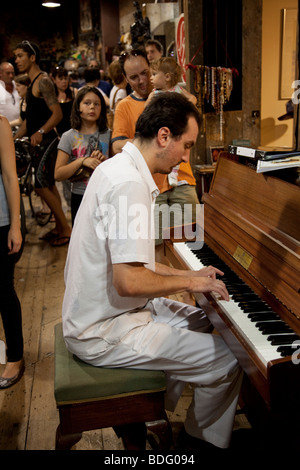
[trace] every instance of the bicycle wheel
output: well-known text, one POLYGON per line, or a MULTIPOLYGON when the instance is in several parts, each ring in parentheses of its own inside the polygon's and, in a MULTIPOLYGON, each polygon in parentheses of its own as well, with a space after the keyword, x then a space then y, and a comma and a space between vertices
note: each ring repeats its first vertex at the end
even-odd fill
POLYGON ((42 201, 35 191, 35 178, 34 169, 32 164, 25 184, 25 191, 29 198, 29 202, 32 215, 36 221, 40 226, 44 226, 49 223, 52 215, 51 211, 49 212, 43 212, 42 205, 42 201))

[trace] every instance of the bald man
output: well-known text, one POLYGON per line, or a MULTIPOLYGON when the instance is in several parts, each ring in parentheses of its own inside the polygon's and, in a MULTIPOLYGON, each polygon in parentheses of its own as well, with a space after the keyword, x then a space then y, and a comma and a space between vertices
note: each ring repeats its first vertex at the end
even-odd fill
POLYGON ((12 64, 8 62, 2 62, 0 65, 0 114, 4 115, 9 121, 13 121, 19 118, 20 112, 20 97, 16 89, 14 79, 15 73, 14 68, 12 64))

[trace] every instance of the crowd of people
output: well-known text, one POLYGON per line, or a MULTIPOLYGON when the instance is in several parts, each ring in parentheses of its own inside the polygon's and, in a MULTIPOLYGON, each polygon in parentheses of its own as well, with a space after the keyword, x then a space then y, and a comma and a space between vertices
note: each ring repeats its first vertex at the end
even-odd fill
POLYGON ((211 333, 212 328, 203 308, 194 304, 185 304, 171 300, 167 296, 181 292, 193 293, 214 291, 227 301, 229 297, 225 284, 218 278, 223 273, 211 266, 197 272, 177 270, 160 262, 165 224, 180 225, 194 222, 198 202, 195 180, 189 159, 191 149, 196 143, 200 121, 194 98, 180 84, 180 69, 174 58, 163 58, 162 46, 155 40, 148 40, 144 48, 125 51, 109 66, 110 82, 102 80, 97 61, 89 61, 83 75, 84 82, 78 84, 63 67, 55 67, 48 75, 39 67, 40 51, 34 43, 25 40, 15 46, 15 65, 19 73, 14 81, 14 67, 8 61, 0 65, 0 170, 0 307, 7 347, 7 363, 0 379, 0 390, 13 386, 22 376, 24 369, 21 308, 13 283, 14 255, 20 248, 19 194, 13 140, 10 124, 19 126, 14 138, 28 136, 32 145, 41 147, 40 157, 34 160, 37 193, 52 211, 55 221, 54 227, 40 238, 55 247, 69 244, 65 270, 65 293, 62 308, 63 332, 68 349, 84 361, 96 366, 163 369, 167 378, 166 409, 174 409, 185 384, 192 383, 194 387, 194 398, 189 408, 183 432, 183 439, 200 449, 205 443, 222 449, 229 446, 241 380, 241 371, 235 358, 220 337, 211 333), (71 183, 71 227, 64 212, 56 181, 71 183), (141 208, 139 223, 143 226, 142 237, 132 233, 132 210, 138 204, 141 208), (172 219, 163 216, 163 212, 174 206, 172 219), (128 218, 124 213, 123 199, 129 208, 128 218), (107 123, 108 113, 112 114, 111 129, 107 123), (192 208, 187 217, 184 210, 187 205, 192 208))

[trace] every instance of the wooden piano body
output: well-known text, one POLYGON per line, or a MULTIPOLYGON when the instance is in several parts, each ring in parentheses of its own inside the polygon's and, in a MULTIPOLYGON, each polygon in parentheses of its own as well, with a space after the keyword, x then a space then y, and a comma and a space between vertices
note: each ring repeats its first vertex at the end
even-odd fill
MULTIPOLYGON (((226 158, 220 158, 218 162, 209 193, 205 193, 202 200, 204 204, 204 238, 207 245, 264 300, 268 302, 278 314, 296 333, 300 335, 300 190, 298 186, 265 174, 258 174, 251 168, 226 158)), ((212 323, 238 359, 249 380, 249 387, 254 389, 267 412, 288 417, 297 413, 300 417, 300 364, 293 360, 294 356, 284 357, 268 362, 267 366, 261 362, 259 358, 219 307, 211 296, 207 297, 214 306, 214 312, 208 316, 212 323)), ((172 237, 165 241, 165 254, 173 266, 180 268, 188 268, 184 261, 175 251, 172 244, 176 241, 172 237)))

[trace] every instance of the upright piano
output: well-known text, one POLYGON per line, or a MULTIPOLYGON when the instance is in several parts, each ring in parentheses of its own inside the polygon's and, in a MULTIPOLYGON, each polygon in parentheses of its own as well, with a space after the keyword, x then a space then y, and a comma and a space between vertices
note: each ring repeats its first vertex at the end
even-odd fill
MULTIPOLYGON (((212 324, 225 341, 237 358, 245 373, 246 383, 255 393, 266 413, 285 417, 300 416, 300 190, 298 186, 265 174, 257 174, 255 169, 226 158, 220 157, 209 192, 203 195, 204 211, 204 246, 199 250, 199 242, 176 240, 172 234, 169 240, 165 240, 165 254, 174 267, 195 270, 207 265, 213 265, 221 269, 224 273, 222 277, 230 294, 230 302, 222 300, 213 292, 205 295, 211 306, 208 315, 212 324)), ((203 294, 195 294, 196 299, 201 305, 203 294)), ((247 389, 243 398, 247 399, 247 389)))

